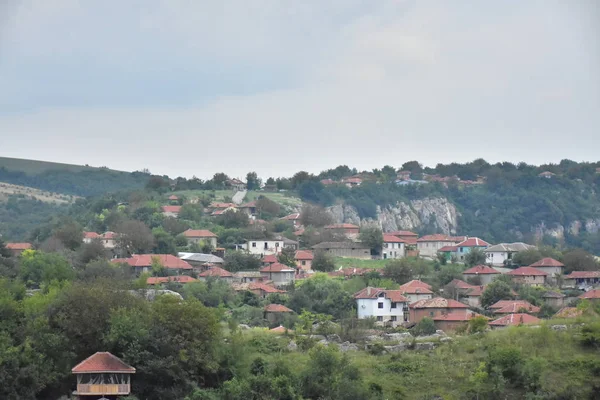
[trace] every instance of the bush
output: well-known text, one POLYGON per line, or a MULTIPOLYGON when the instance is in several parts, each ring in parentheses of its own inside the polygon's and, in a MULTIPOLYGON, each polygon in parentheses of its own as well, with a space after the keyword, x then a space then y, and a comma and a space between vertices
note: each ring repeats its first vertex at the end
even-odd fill
POLYGON ((412 330, 413 336, 422 336, 431 335, 436 332, 436 328, 433 319, 425 317, 418 323, 416 325, 412 330))
POLYGON ((581 334, 581 343, 587 347, 600 348, 600 322, 596 322, 587 324, 582 327, 581 334))

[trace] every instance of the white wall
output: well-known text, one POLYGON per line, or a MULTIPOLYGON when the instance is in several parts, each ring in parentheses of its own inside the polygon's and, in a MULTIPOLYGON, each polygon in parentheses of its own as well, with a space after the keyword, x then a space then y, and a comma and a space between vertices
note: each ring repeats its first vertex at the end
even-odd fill
POLYGON ((508 259, 508 253, 506 252, 486 252, 486 263, 490 263, 494 266, 504 266, 504 261, 508 259))
POLYGON ((249 240, 246 244, 246 249, 249 253, 259 255, 272 255, 281 253, 283 246, 283 241, 257 240, 249 240), (266 249, 264 248, 266 243, 266 249))
POLYGON ((410 303, 413 303, 417 301, 426 299, 430 299, 432 298, 432 294, 423 294, 425 293, 417 294, 406 294, 405 292, 404 296, 410 300, 410 303))
POLYGON ((395 325, 404 322, 404 317, 403 308, 406 303, 396 303, 396 308, 391 308, 391 301, 383 296, 375 299, 357 299, 358 318, 362 319, 381 316, 384 319, 379 324, 390 320, 392 316, 396 316, 397 320, 395 325), (378 307, 378 303, 383 303, 383 308, 378 307))
POLYGON ((451 245, 455 244, 453 242, 445 241, 441 242, 441 241, 430 241, 426 242, 417 242, 417 248, 419 251, 419 255, 423 257, 429 257, 433 258, 437 256, 437 251, 441 248, 445 246, 451 245))
POLYGON ((405 254, 405 250, 404 243, 385 243, 384 241, 384 246, 382 249, 382 257, 386 259, 396 259, 403 258, 405 254), (385 246, 387 244, 387 249, 385 246))

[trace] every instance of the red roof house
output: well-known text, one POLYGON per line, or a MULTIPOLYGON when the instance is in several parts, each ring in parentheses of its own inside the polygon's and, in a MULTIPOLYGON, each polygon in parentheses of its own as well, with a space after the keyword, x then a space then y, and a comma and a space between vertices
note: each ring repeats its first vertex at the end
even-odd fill
POLYGON ((549 274, 545 272, 529 266, 527 267, 521 267, 507 273, 513 278, 511 279, 516 283, 533 286, 540 286, 545 284, 546 278, 549 274))
POLYGON ((501 274, 500 272, 493 268, 485 265, 478 265, 464 271, 463 276, 465 280, 477 278, 480 280, 482 285, 487 285, 493 280, 501 274))
POLYGON ((600 300, 600 289, 594 289, 596 290, 591 290, 579 296, 578 297, 578 298, 583 299, 593 300, 595 301, 600 300))
POLYGON ((294 311, 281 304, 270 304, 264 307, 265 312, 276 313, 291 313, 294 311))
POLYGON ((265 255, 262 259, 263 266, 264 265, 268 265, 279 262, 278 261, 278 259, 276 255, 272 254, 269 255, 265 255))
POLYGON ((427 317, 432 319, 437 316, 445 314, 455 313, 467 316, 468 306, 455 300, 438 297, 436 298, 419 300, 409 305, 410 313, 410 322, 418 322, 427 317))
POLYGON ((524 300, 503 300, 499 306, 498 302, 489 307, 494 310, 493 311, 494 314, 502 314, 525 313, 530 313, 535 314, 540 312, 540 307, 535 306, 528 302, 524 300))
POLYGON ((127 395, 131 392, 130 383, 130 376, 136 372, 136 369, 127 364, 117 357, 110 353, 106 352, 98 352, 84 360, 72 369, 72 373, 76 375, 77 379, 77 388, 75 395, 79 398, 92 398, 96 399, 100 396, 122 396, 127 395))
POLYGON ((118 264, 125 263, 131 266, 136 274, 142 273, 151 272, 153 260, 157 260, 163 267, 167 269, 184 271, 187 270, 192 270, 192 266, 185 261, 169 254, 143 254, 139 255, 132 255, 131 257, 123 259, 114 259, 110 261, 118 264))
POLYGON ((155 285, 169 282, 184 283, 188 283, 197 281, 198 280, 190 276, 184 275, 177 275, 179 276, 156 277, 147 277, 147 285, 155 285))
POLYGON ((233 279, 233 274, 230 272, 224 269, 217 266, 214 266, 199 274, 198 277, 203 280, 207 278, 212 277, 224 279, 229 280, 233 279))
POLYGON ((32 247, 31 243, 21 242, 23 243, 6 243, 5 245, 6 249, 10 251, 14 256, 18 256, 19 255, 24 251, 32 248, 32 247))
POLYGON ((181 210, 181 206, 168 205, 166 206, 162 206, 161 209, 162 209, 162 213, 166 216, 177 217, 181 210))
POLYGON ((537 324, 542 323, 540 319, 534 316, 528 314, 522 313, 517 313, 515 314, 509 314, 490 322, 489 325, 494 328, 499 328, 509 326, 515 326, 524 325, 537 324))

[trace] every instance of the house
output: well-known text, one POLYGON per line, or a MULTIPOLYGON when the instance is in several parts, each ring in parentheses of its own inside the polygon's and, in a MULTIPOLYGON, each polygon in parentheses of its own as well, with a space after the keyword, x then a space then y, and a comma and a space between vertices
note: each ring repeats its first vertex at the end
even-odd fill
POLYGON ((409 303, 413 303, 422 300, 431 299, 433 296, 432 286, 428 284, 419 280, 412 280, 400 286, 398 290, 400 291, 402 295, 409 299, 409 303))
POLYGON ((279 238, 282 240, 283 240, 283 244, 284 248, 296 250, 298 250, 299 246, 299 242, 283 237, 279 238))
POLYGON ((90 243, 95 240, 100 240, 102 237, 103 236, 95 232, 91 232, 85 231, 83 233, 83 243, 89 244, 90 243))
POLYGON ((371 259, 371 251, 369 247, 361 242, 323 242, 311 247, 315 251, 324 251, 335 257, 357 258, 362 259, 371 259))
POLYGON ((77 388, 74 394, 79 400, 105 398, 105 396, 112 398, 123 396, 128 396, 131 392, 131 375, 136 373, 136 369, 125 363, 119 358, 108 352, 97 352, 76 365, 71 371, 76 377, 77 381, 77 388))
POLYGON ((456 316, 461 315, 468 317, 468 307, 467 305, 452 299, 448 299, 439 297, 436 298, 420 300, 409 305, 410 313, 410 322, 419 323, 423 318, 427 317, 432 319, 437 316, 447 314, 452 314, 456 316))
POLYGON ((177 254, 179 258, 187 262, 194 267, 195 271, 201 270, 200 273, 204 270, 203 266, 207 264, 220 266, 224 264, 223 258, 211 254, 199 253, 181 252, 177 254))
POLYGON ((465 240, 467 237, 456 237, 450 236, 443 234, 435 234, 431 235, 427 235, 417 239, 417 249, 419 252, 420 256, 427 258, 432 258, 436 257, 438 250, 445 246, 451 245, 455 245, 465 240))
POLYGON ((208 230, 199 230, 189 229, 183 232, 183 233, 189 244, 194 243, 198 244, 205 243, 210 245, 213 249, 217 247, 217 235, 212 232, 208 230))
POLYGON ((271 255, 266 255, 262 258, 262 262, 263 266, 267 266, 278 262, 278 259, 276 255, 270 254, 271 255))
POLYGON ((466 255, 470 253, 473 249, 477 249, 484 250, 490 246, 490 244, 477 237, 471 237, 457 244, 456 245, 457 249, 456 253, 458 262, 464 262, 466 255))
POLYGON ((471 307, 480 308, 482 307, 481 301, 481 297, 486 287, 481 285, 479 286, 475 286, 471 289, 467 289, 465 293, 462 296, 462 300, 471 307))
POLYGON ((198 275, 198 279, 204 281, 210 278, 218 278, 230 283, 233 281, 234 277, 232 273, 220 267, 214 266, 199 274, 198 275))
POLYGON ((491 265, 500 267, 512 264, 512 260, 515 254, 519 253, 518 252, 535 248, 535 246, 529 245, 525 243, 519 242, 513 243, 502 243, 488 247, 483 251, 486 255, 486 263, 491 265))
POLYGON ((325 226, 324 229, 326 229, 338 233, 345 235, 348 239, 356 239, 359 235, 359 226, 353 224, 345 223, 341 223, 339 224, 334 224, 325 226))
POLYGON ((399 180, 403 181, 410 180, 411 176, 411 171, 405 170, 400 170, 402 171, 398 171, 397 174, 396 179, 399 180))
POLYGON ((362 179, 358 177, 348 177, 350 178, 346 178, 342 179, 341 183, 345 184, 346 186, 350 188, 354 187, 359 186, 362 184, 362 179))
POLYGON ((444 246, 438 250, 438 255, 442 254, 446 260, 447 261, 453 261, 451 257, 456 257, 456 260, 458 260, 457 251, 458 253, 458 247, 455 245, 448 245, 444 246))
POLYGON ((159 263, 165 269, 181 274, 192 271, 192 266, 188 263, 170 254, 142 254, 140 255, 134 255, 128 258, 111 260, 112 263, 123 264, 127 264, 131 266, 134 273, 137 275, 144 273, 152 273, 152 265, 154 261, 159 263))
POLYGON ((476 282, 482 285, 486 285, 493 281, 496 278, 502 274, 493 268, 485 265, 478 265, 463 271, 463 278, 468 282, 476 282))
POLYGON ((284 238, 278 238, 276 239, 271 239, 249 240, 245 243, 244 249, 251 254, 260 255, 260 256, 269 255, 275 255, 281 253, 284 245, 284 238))
POLYGON ((232 190, 239 191, 243 191, 247 189, 247 185, 242 181, 236 178, 232 178, 234 179, 229 179, 225 181, 225 186, 232 189, 232 190))
POLYGON ((550 257, 546 257, 528 266, 536 269, 546 273, 548 278, 556 279, 559 276, 563 275, 565 265, 562 263, 550 257))
POLYGON ((252 201, 247 203, 246 203, 239 206, 238 209, 245 212, 251 217, 256 215, 257 211, 256 201, 252 201))
POLYGON ((538 173, 538 177, 540 177, 544 178, 549 179, 555 176, 556 176, 556 174, 549 171, 545 171, 539 174, 538 173))
POLYGON ((564 279, 564 284, 563 286, 567 287, 578 288, 583 290, 587 288, 593 287, 600 284, 600 271, 574 271, 570 274, 565 276, 564 279))
POLYGON ((584 310, 580 309, 576 307, 564 307, 558 311, 553 317, 555 319, 559 319, 576 318, 582 315, 584 310))
POLYGON ((308 271, 312 271, 312 260, 314 259, 314 255, 311 251, 303 250, 298 250, 295 254, 296 265, 299 270, 308 271))
POLYGON ((177 218, 181 210, 181 206, 175 205, 166 205, 168 206, 163 206, 161 207, 162 211, 162 214, 166 217, 170 217, 177 218))
POLYGON ((337 182, 331 179, 327 178, 328 179, 322 179, 320 182, 324 185, 326 186, 331 185, 337 184, 337 182))
POLYGON ((240 283, 262 282, 264 279, 260 272, 261 271, 239 271, 233 274, 235 279, 234 280, 240 283))
POLYGON ((510 326, 531 325, 540 324, 541 320, 534 316, 528 314, 522 313, 517 313, 513 314, 509 314, 499 318, 493 321, 489 322, 489 326, 495 329, 510 326))
POLYGON ((595 289, 586 292, 578 297, 580 299, 584 299, 595 302, 600 302, 600 289, 595 289))
POLYGON ((389 234, 383 234, 382 257, 384 259, 397 259, 405 257, 405 241, 396 236, 389 234))
POLYGON ((184 275, 177 275, 179 276, 156 277, 148 277, 146 283, 149 285, 156 285, 163 284, 169 282, 182 283, 182 284, 186 283, 195 282, 198 280, 190 276, 184 275))
POLYGON ((498 314, 500 315, 518 313, 527 313, 536 314, 540 312, 540 307, 535 306, 527 301, 523 300, 501 300, 490 306, 489 309, 492 310, 493 314, 498 314))
POLYGON ((404 240, 406 246, 414 246, 415 249, 417 245, 418 234, 417 234, 413 232, 404 230, 399 230, 401 231, 397 231, 387 232, 387 234, 395 236, 403 240, 404 240))
POLYGON ((231 285, 233 290, 237 292, 245 291, 249 291, 261 298, 266 298, 269 294, 278 293, 285 293, 285 291, 276 288, 272 286, 262 282, 252 282, 248 283, 234 283, 231 285))
POLYGON ((286 314, 292 314, 294 311, 280 304, 270 304, 264 307, 264 318, 271 324, 277 323, 281 322, 286 314))
POLYGON ((169 201, 172 202, 177 202, 179 201, 179 197, 175 195, 170 195, 168 198, 169 201))
POLYGON ((403 296, 400 290, 389 290, 371 287, 367 287, 353 295, 357 302, 358 319, 375 318, 377 325, 389 325, 396 327, 404 322, 408 321, 408 309, 409 299, 403 296))
POLYGON ((275 286, 285 286, 293 283, 295 279, 295 270, 283 264, 277 262, 269 265, 260 269, 261 275, 267 280, 272 281, 275 286))
POLYGON ((281 218, 279 220, 288 221, 292 223, 293 227, 297 227, 301 224, 300 221, 300 213, 294 213, 281 218))
POLYGON ((16 257, 18 256, 24 251, 32 248, 32 246, 30 243, 22 242, 20 243, 6 243, 5 245, 6 249, 10 251, 12 255, 12 256, 16 257))
POLYGON ((462 328, 467 325, 469 321, 473 318, 481 315, 471 310, 467 310, 465 312, 461 311, 455 311, 447 313, 443 313, 435 316, 432 319, 436 328, 445 332, 452 332, 458 329, 462 328))
POLYGON ((566 296, 564 294, 554 291, 548 291, 542 295, 542 297, 545 303, 555 308, 560 308, 564 306, 564 300, 566 296))
POLYGON ((528 267, 521 267, 511 271, 506 274, 512 277, 513 282, 520 284, 532 286, 543 286, 546 282, 547 273, 532 267, 526 266, 528 267))

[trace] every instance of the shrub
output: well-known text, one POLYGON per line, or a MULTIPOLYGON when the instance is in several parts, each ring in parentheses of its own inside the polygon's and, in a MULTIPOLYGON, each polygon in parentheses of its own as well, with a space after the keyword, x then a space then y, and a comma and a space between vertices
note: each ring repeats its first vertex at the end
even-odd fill
POLYGON ((416 336, 420 336, 431 335, 435 333, 436 332, 436 328, 433 320, 429 318, 425 317, 418 323, 416 325, 412 330, 413 335, 416 336))

